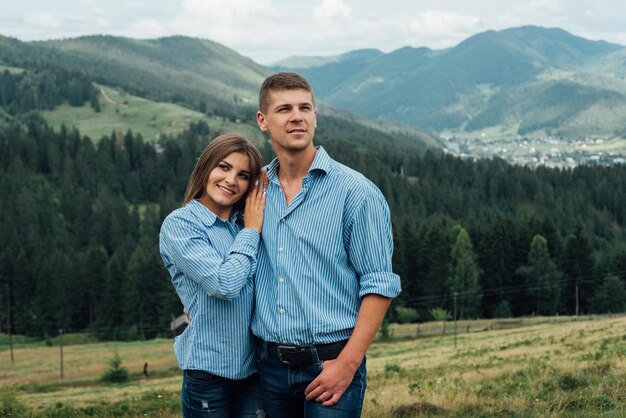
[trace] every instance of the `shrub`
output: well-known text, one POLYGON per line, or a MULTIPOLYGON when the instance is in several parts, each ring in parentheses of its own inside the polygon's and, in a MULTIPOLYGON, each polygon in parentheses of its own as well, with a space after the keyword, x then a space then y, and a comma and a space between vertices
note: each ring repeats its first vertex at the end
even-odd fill
POLYGON ((496 307, 494 310, 493 315, 494 318, 508 318, 512 317, 512 314, 510 306, 508 302, 509 301, 501 301, 496 307))
POLYGON ((446 321, 452 318, 452 316, 450 312, 441 308, 437 308, 430 309, 430 313, 432 317, 435 321, 446 321))
POLYGON ((21 403, 17 398, 14 390, 12 387, 2 386, 0 389, 0 417, 19 417, 28 416, 26 406, 21 403))
POLYGON ((101 381, 111 383, 123 383, 129 381, 130 377, 128 369, 121 367, 122 359, 116 351, 113 356, 109 361, 109 368, 101 377, 101 381))
POLYGON ((401 324, 408 323, 414 323, 418 321, 419 317, 418 312, 414 309, 400 306, 396 310, 397 318, 397 322, 401 324))

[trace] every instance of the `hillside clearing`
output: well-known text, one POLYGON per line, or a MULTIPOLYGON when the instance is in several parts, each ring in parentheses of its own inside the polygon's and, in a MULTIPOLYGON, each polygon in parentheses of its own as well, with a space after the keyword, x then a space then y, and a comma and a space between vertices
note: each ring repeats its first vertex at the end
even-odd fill
MULTIPOLYGON (((456 349, 453 335, 376 341, 368 352, 368 386, 363 413, 363 417, 472 416, 622 416, 626 411, 626 315, 571 322, 545 322, 518 328, 473 332, 458 335, 456 349)), ((141 405, 161 411, 159 416, 176 416, 180 377, 171 348, 171 340, 161 339, 145 342, 88 344, 64 347, 65 379, 59 380, 59 347, 26 346, 14 349, 15 367, 7 360, 0 364, 0 380, 4 388, 13 387, 17 392, 17 399, 38 415, 52 408, 71 408, 78 417, 81 410, 99 405, 105 411, 123 403, 130 416, 141 416, 141 405), (130 383, 117 386, 106 385, 97 380, 115 351, 119 353, 133 377, 130 383), (146 361, 149 365, 149 377, 143 377, 141 372, 146 361)), ((1 354, 7 358, 9 354, 6 347, 1 354)))

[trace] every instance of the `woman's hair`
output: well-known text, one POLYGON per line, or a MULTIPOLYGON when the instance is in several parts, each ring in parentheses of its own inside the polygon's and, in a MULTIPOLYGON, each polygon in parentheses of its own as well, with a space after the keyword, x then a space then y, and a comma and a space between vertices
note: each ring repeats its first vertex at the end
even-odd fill
POLYGON ((232 153, 237 152, 243 153, 249 157, 250 161, 251 177, 249 187, 241 200, 235 204, 234 210, 242 208, 246 197, 251 187, 260 176, 261 168, 261 156, 259 152, 249 140, 239 134, 226 134, 217 137, 209 143, 200 156, 192 173, 186 190, 183 205, 194 199, 199 199, 204 195, 209 175, 214 168, 224 159, 232 153))
POLYGON ((267 77, 262 84, 259 93, 259 111, 264 114, 267 113, 270 102, 270 92, 276 90, 290 90, 301 89, 310 92, 313 100, 313 105, 315 105, 315 97, 311 86, 306 79, 299 74, 294 72, 278 72, 267 77))

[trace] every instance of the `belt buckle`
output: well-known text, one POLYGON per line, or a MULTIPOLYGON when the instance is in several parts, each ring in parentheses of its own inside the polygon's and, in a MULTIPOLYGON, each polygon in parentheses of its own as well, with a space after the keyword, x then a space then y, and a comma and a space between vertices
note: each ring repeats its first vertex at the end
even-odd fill
POLYGON ((290 354, 295 354, 300 350, 295 346, 282 345, 278 345, 277 348, 277 352, 279 359, 283 364, 289 365, 293 365, 295 364, 283 357, 283 353, 287 355, 290 354))

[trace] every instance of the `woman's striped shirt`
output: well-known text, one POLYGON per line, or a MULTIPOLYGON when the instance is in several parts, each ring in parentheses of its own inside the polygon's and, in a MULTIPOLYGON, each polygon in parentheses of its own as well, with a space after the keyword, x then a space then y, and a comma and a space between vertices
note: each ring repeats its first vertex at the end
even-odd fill
POLYGON ((235 213, 229 221, 222 220, 199 202, 192 200, 185 206, 172 212, 164 221, 160 233, 160 250, 161 256, 172 278, 172 282, 181 301, 188 311, 192 321, 182 334, 175 338, 174 349, 180 369, 202 370, 231 379, 243 379, 254 373, 253 354, 254 341, 249 326, 253 309, 254 284, 252 278, 255 270, 260 235, 251 228, 240 229, 235 213))

